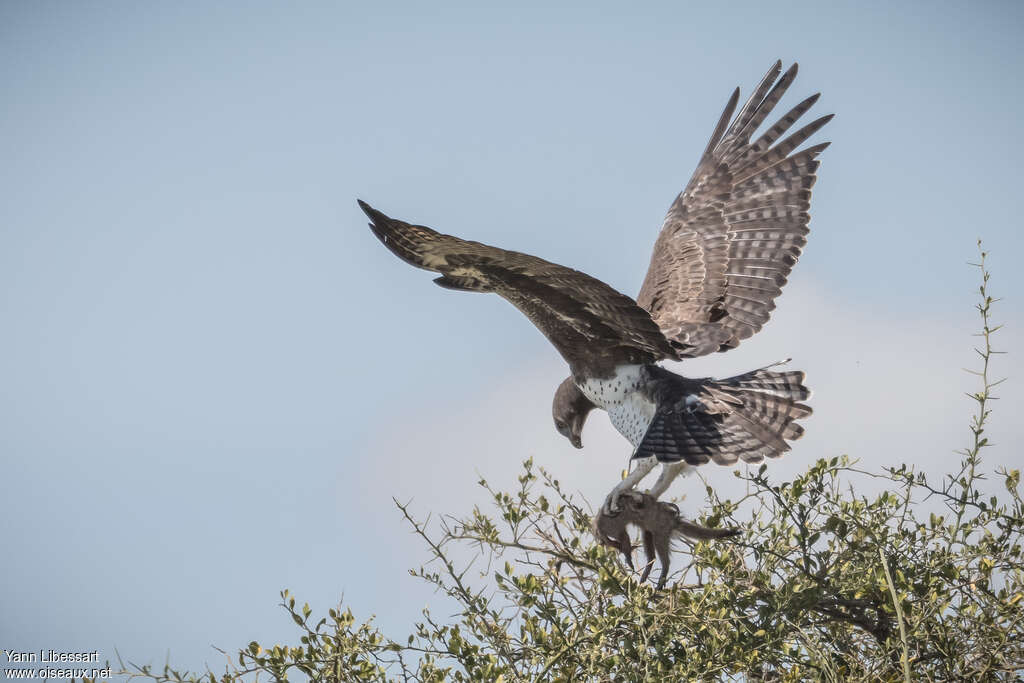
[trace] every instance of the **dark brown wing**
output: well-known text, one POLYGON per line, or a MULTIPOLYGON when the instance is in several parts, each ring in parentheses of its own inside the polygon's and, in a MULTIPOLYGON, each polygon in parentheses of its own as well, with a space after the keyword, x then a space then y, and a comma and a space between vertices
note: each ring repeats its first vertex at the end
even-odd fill
POLYGON ((434 282, 451 289, 497 293, 517 307, 539 328, 573 367, 587 364, 603 366, 625 362, 650 362, 667 357, 676 358, 676 353, 648 313, 633 300, 598 280, 578 271, 532 256, 442 234, 428 228, 392 219, 359 200, 360 206, 372 221, 370 227, 383 244, 401 259, 412 265, 443 274, 434 282))
POLYGON ((654 248, 651 263, 637 300, 686 358, 732 348, 762 328, 775 306, 774 302, 806 242, 809 202, 819 156, 829 142, 791 153, 832 118, 832 114, 813 121, 779 143, 775 142, 819 99, 817 93, 798 104, 754 142, 750 140, 796 77, 796 63, 779 78, 781 62, 776 63, 729 125, 739 97, 739 88, 731 96, 690 182, 670 208, 654 248))

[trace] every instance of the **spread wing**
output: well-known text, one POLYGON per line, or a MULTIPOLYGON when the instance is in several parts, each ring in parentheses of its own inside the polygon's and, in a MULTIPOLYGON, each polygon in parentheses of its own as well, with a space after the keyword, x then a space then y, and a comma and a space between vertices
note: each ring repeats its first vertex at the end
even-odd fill
POLYGON ((774 302, 807 240, 810 196, 819 162, 815 159, 830 143, 820 143, 795 153, 795 149, 828 122, 833 115, 818 118, 776 144, 778 139, 818 100, 818 93, 799 103, 752 143, 752 135, 769 115, 797 74, 796 63, 778 79, 782 63, 777 61, 733 120, 740 89, 731 96, 690 182, 670 207, 655 245, 651 263, 637 300, 686 358, 732 348, 762 328, 775 306, 774 302))
POLYGON ((401 259, 414 266, 443 274, 434 281, 443 287, 461 290, 497 293, 517 307, 539 328, 571 365, 631 362, 652 362, 665 357, 676 358, 677 353, 647 312, 633 300, 600 281, 581 272, 532 256, 442 234, 423 226, 413 225, 392 219, 359 200, 359 205, 372 221, 370 227, 385 246, 401 259))

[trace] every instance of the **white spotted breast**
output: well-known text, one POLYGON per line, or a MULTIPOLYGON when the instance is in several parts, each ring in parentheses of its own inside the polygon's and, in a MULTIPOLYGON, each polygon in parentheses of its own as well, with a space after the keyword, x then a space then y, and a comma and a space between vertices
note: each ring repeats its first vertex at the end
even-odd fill
POLYGON ((601 379, 588 378, 578 385, 582 393, 597 406, 607 411, 614 428, 635 446, 639 446, 655 414, 657 405, 647 398, 640 388, 650 379, 644 365, 624 365, 616 367, 613 377, 601 379))

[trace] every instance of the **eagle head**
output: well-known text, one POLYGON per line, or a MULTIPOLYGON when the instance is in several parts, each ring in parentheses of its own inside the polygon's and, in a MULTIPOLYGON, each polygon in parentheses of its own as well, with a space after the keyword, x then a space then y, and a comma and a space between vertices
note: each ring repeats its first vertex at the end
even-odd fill
POLYGON ((557 431, 567 438, 577 448, 582 448, 581 433, 588 414, 595 406, 578 388, 570 376, 562 382, 557 389, 553 400, 552 413, 557 431))

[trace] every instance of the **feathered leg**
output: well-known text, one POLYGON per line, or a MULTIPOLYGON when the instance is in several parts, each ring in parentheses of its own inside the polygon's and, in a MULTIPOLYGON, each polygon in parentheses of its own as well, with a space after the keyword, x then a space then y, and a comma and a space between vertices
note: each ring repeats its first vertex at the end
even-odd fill
POLYGON ((620 510, 619 502, 619 498, 623 492, 633 489, 653 468, 657 462, 655 456, 650 456, 637 459, 635 467, 619 484, 615 486, 606 499, 602 508, 606 514, 615 512, 620 510))
POLYGON ((663 468, 660 476, 653 486, 648 492, 653 498, 658 499, 669 487, 672 482, 688 467, 687 463, 681 461, 679 462, 669 462, 663 463, 663 468))

